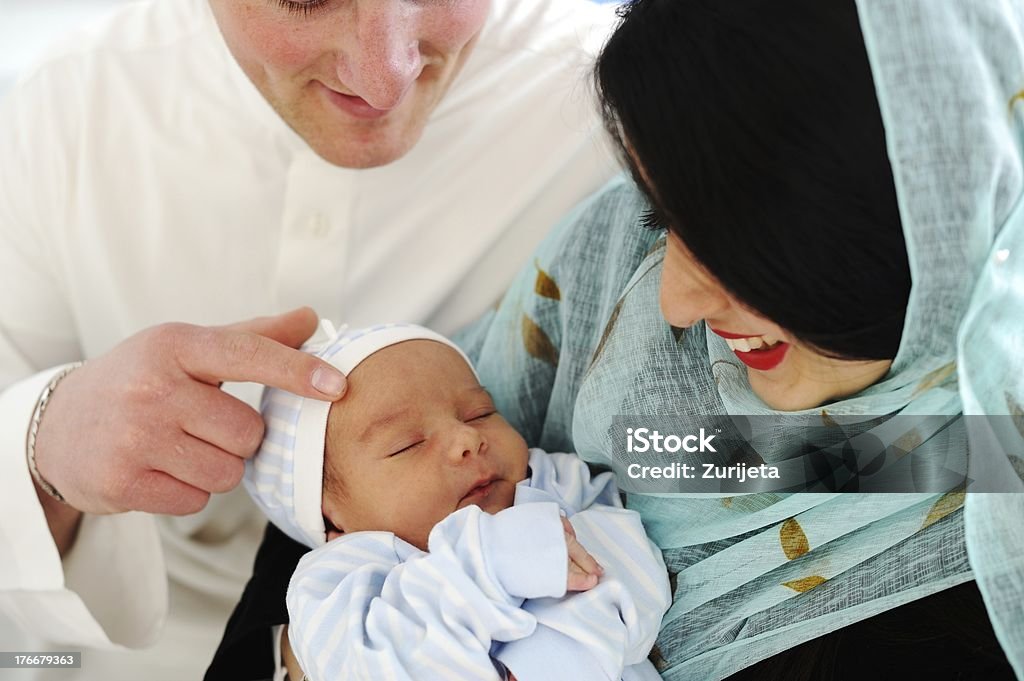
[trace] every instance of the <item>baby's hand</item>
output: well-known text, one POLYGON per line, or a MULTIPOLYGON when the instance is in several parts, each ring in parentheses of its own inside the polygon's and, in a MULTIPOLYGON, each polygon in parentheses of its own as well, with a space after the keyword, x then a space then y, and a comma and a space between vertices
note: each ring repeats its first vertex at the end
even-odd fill
POLYGON ((574 592, 589 590, 597 585, 600 576, 604 573, 603 569, 578 541, 573 528, 567 518, 561 517, 568 553, 568 568, 567 591, 574 592))

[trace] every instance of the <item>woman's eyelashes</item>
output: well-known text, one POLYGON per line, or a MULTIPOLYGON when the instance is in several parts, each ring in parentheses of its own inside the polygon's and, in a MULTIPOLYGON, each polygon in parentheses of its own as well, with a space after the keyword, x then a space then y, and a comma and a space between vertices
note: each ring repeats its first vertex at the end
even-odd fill
POLYGON ((659 231, 667 229, 667 222, 661 213, 656 209, 653 208, 644 212, 640 218, 640 225, 645 229, 655 231, 659 231))
POLYGON ((303 1, 295 0, 276 0, 279 6, 290 14, 308 16, 312 14, 317 10, 327 5, 330 0, 307 0, 303 1))

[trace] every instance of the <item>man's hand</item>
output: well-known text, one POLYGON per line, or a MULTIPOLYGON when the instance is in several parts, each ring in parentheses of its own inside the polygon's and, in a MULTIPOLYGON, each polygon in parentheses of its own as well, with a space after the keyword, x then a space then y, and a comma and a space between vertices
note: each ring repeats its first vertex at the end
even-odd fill
POLYGON ((331 401, 339 399, 345 390, 345 378, 335 367, 296 349, 316 330, 317 318, 312 310, 305 308, 285 314, 217 328, 168 323, 141 331, 102 356, 69 373, 54 392, 39 428, 35 457, 40 474, 63 494, 69 505, 82 512, 100 514, 134 511, 180 515, 195 513, 206 505, 211 494, 229 491, 241 481, 245 459, 253 455, 262 441, 265 426, 258 411, 218 389, 222 381, 254 382, 277 387, 307 397, 331 401))
POLYGON ((568 553, 569 566, 568 570, 567 591, 575 592, 588 590, 596 586, 604 570, 577 540, 574 529, 568 519, 563 516, 561 520, 563 525, 568 553))

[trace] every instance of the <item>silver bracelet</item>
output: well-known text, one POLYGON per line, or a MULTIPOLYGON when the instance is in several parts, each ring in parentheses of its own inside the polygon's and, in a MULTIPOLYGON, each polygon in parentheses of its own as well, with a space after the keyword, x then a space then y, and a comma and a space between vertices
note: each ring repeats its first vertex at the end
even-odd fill
POLYGON ((46 494, 62 503, 67 503, 62 494, 51 484, 42 477, 36 465, 35 454, 36 439, 43 414, 57 385, 70 373, 85 363, 80 361, 69 365, 57 373, 48 384, 37 401, 28 432, 26 446, 26 454, 29 471, 33 479, 46 494))

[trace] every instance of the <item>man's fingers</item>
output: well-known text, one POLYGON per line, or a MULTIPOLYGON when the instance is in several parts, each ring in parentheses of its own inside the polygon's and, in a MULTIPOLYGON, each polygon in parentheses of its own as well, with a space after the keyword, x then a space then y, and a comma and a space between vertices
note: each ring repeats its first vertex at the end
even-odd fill
POLYGON ((256 318, 223 327, 229 329, 248 332, 269 338, 294 349, 298 348, 315 333, 318 322, 318 317, 311 307, 303 307, 280 315, 256 318))
POLYGON ((134 483, 127 495, 128 508, 150 513, 181 516, 197 513, 205 507, 210 497, 209 493, 187 484, 161 471, 150 470, 143 473, 134 479, 134 483))
POLYGON ((270 338, 248 331, 226 328, 188 327, 180 332, 184 337, 178 340, 175 353, 181 367, 193 378, 214 385, 224 381, 254 382, 282 389, 301 396, 330 401, 338 400, 346 389, 346 379, 341 372, 322 360, 302 351, 293 349, 270 338))
POLYGON ((178 425, 184 432, 238 457, 248 458, 254 454, 262 442, 266 424, 259 412, 240 400, 210 385, 202 383, 192 383, 172 396, 181 415, 178 425))
POLYGON ((176 440, 171 450, 154 454, 153 469, 162 472, 183 483, 205 493, 223 493, 231 490, 240 482, 244 472, 244 460, 187 434, 182 433, 176 440))

